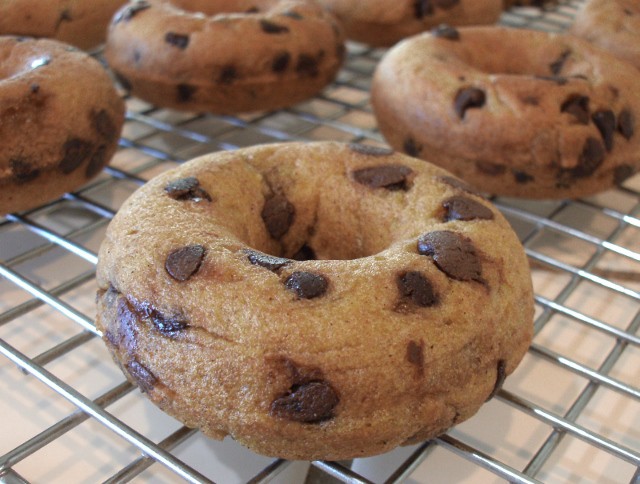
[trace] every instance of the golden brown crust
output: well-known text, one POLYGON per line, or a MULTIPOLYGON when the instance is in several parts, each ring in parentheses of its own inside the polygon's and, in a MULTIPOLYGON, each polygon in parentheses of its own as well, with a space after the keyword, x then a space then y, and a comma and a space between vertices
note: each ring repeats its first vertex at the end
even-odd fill
POLYGON ((636 0, 590 0, 582 4, 576 15, 575 21, 570 33, 583 38, 597 46, 630 63, 640 70, 640 6, 636 0))
POLYGON ((491 204, 437 167, 391 151, 326 142, 269 145, 201 157, 150 181, 125 203, 109 227, 99 255, 97 324, 109 348, 128 376, 164 410, 216 439, 228 434, 259 453, 293 459, 343 459, 380 453, 417 438, 430 438, 474 414, 524 356, 532 334, 532 291, 526 256, 509 224, 491 204), (307 260, 292 260, 304 251, 307 260))
POLYGON ((135 95, 156 105, 183 110, 208 111, 225 114, 278 108, 290 105, 312 96, 333 80, 343 60, 344 42, 342 31, 332 16, 314 2, 295 0, 236 2, 214 2, 201 12, 205 5, 193 1, 157 0, 131 2, 116 15, 110 29, 105 56, 126 87, 135 95), (250 5, 261 10, 249 9, 250 5))
POLYGON ((124 104, 102 65, 87 54, 63 43, 45 39, 37 40, 3 36, 0 42, 0 139, 0 214, 31 208, 80 186, 100 173, 115 151, 124 119, 124 104))
POLYGON ((629 177, 639 168, 640 135, 636 133, 635 122, 640 116, 640 95, 636 69, 572 36, 496 27, 459 28, 456 38, 424 34, 399 44, 388 53, 377 68, 372 85, 372 101, 381 131, 391 145, 414 156, 423 157, 453 172, 484 191, 491 193, 536 198, 579 197, 607 189, 629 177))
POLYGON ((12 35, 31 36, 41 38, 50 38, 69 43, 82 49, 90 49, 96 47, 106 39, 107 28, 112 16, 127 0, 49 0, 45 1, 37 0, 3 0, 0 18, 0 35, 12 35))

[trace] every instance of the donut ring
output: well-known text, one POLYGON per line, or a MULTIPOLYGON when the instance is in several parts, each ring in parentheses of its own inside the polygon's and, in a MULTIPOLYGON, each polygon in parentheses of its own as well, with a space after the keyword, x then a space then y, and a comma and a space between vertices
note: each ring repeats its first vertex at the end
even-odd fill
POLYGON ((470 417, 500 386, 525 354, 532 335, 533 300, 528 264, 522 247, 508 223, 492 205, 442 169, 386 149, 326 142, 267 145, 203 156, 155 178, 131 196, 111 222, 99 254, 97 325, 107 346, 129 379, 169 414, 217 439, 229 435, 259 453, 290 459, 346 459, 384 452, 401 444, 425 440, 470 417))
POLYGON ((583 38, 597 46, 630 63, 640 70, 640 5, 637 1, 629 0, 590 0, 583 4, 576 15, 575 20, 570 32, 575 35, 583 38))
POLYGON ((71 44, 79 48, 87 50, 96 47, 106 39, 107 27, 114 14, 127 0, 49 0, 45 1, 37 0, 3 0, 0 9, 0 35, 7 35, 28 36, 54 39, 71 44))
POLYGON ((372 84, 372 102, 381 132, 393 147, 442 166, 484 191, 495 194, 534 198, 574 198, 599 192, 620 183, 640 168, 640 137, 635 131, 635 122, 640 112, 640 93, 636 69, 574 36, 496 27, 472 27, 462 29, 445 28, 407 40, 391 49, 378 65, 372 84))
POLYGON ((0 210, 2 214, 34 207, 82 185, 99 173, 115 152, 124 118, 124 104, 107 73, 101 64, 87 54, 63 43, 45 39, 40 40, 12 37, 0 37, 0 132, 2 139, 0 146, 0 210))
POLYGON ((334 79, 344 57, 344 41, 342 32, 332 16, 313 1, 291 0, 239 0, 233 1, 175 0, 140 1, 128 3, 115 17, 110 28, 105 55, 111 67, 116 71, 124 86, 137 96, 158 106, 184 110, 207 111, 223 114, 280 108, 291 105, 312 96, 334 79))

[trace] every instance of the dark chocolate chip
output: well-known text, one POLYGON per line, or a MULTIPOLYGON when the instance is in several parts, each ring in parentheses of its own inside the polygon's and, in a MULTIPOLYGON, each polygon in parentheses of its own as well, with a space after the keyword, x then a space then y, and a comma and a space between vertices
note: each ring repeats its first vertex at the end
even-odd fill
POLYGON ((93 150, 93 146, 91 142, 77 138, 72 138, 65 142, 62 148, 63 155, 58 164, 59 169, 65 174, 70 174, 82 164, 91 154, 93 150))
POLYGON ((409 271, 399 275, 397 279, 397 286, 401 297, 411 300, 411 302, 420 307, 430 307, 436 305, 439 299, 433 288, 431 282, 421 273, 417 271, 409 271))
POLYGON ((417 367, 419 376, 422 376, 424 373, 424 341, 417 342, 412 340, 407 344, 406 358, 409 363, 417 367))
POLYGON ((318 260, 314 250, 308 245, 304 244, 292 257, 293 260, 299 261, 314 260, 318 260))
POLYGON ((588 125, 590 120, 590 109, 589 107, 590 99, 585 96, 577 94, 571 94, 562 104, 560 110, 561 112, 570 114, 581 124, 588 125))
POLYGON ((422 235, 418 240, 418 252, 422 255, 431 256, 439 269, 450 277, 460 281, 472 281, 483 282, 481 275, 481 266, 477 252, 471 240, 458 233, 450 231, 435 231, 422 235))
POLYGON ((394 150, 390 148, 374 146, 370 145, 366 145, 358 143, 349 143, 348 146, 351 150, 364 155, 378 157, 390 156, 390 155, 394 154, 394 150))
POLYGON ((405 139, 403 146, 403 151, 408 155, 414 157, 418 157, 423 147, 415 141, 411 136, 405 139))
POLYGON ((609 152, 613 149, 614 141, 614 135, 616 128, 616 120, 614 112, 610 110, 601 110, 592 114, 592 119, 599 131, 603 139, 606 150, 609 152))
POLYGON ((177 85, 176 91, 177 97, 178 102, 183 103, 188 102, 192 100, 193 96, 197 90, 197 87, 189 84, 181 83, 177 85))
POLYGON ((287 26, 279 25, 265 19, 260 19, 260 26, 262 31, 268 34, 280 34, 289 32, 289 28, 287 26))
POLYGON ((497 364, 497 368, 496 379, 493 390, 487 398, 487 401, 492 399, 496 395, 503 385, 506 378, 506 360, 499 360, 497 364))
POLYGON ((272 416, 297 422, 313 424, 325 421, 334 417, 334 411, 339 402, 339 398, 337 393, 328 382, 320 381, 313 381, 299 385, 295 385, 284 395, 274 400, 271 405, 270 412, 272 416))
POLYGON ((188 34, 181 34, 173 32, 167 32, 164 38, 165 42, 171 45, 183 50, 187 48, 190 42, 190 38, 188 34))
POLYGON ((154 325, 155 329, 165 336, 174 337, 181 331, 183 331, 189 327, 189 325, 182 316, 167 316, 152 308, 145 308, 143 312, 150 318, 154 325))
POLYGON ((478 171, 486 175, 491 176, 500 176, 506 172, 506 166, 504 165, 486 161, 476 161, 475 165, 478 171))
POLYGON ((277 73, 281 73, 285 71, 288 67, 290 63, 291 57, 290 52, 284 51, 274 56, 271 67, 273 72, 277 73))
POLYGON ((115 140, 118 134, 115 124, 106 110, 103 109, 97 112, 93 111, 90 115, 92 127, 97 134, 107 142, 111 142, 115 140))
POLYGON ((300 54, 296 66, 296 72, 301 75, 311 77, 317 77, 319 73, 319 62, 316 56, 311 55, 307 54, 300 54))
POLYGON ((86 178, 92 178, 98 174, 103 168, 107 164, 106 153, 107 149, 105 145, 100 145, 91 156, 87 165, 85 173, 86 178))
POLYGON ((135 15, 142 11, 151 7, 150 3, 144 0, 139 0, 135 2, 120 10, 114 17, 112 23, 116 24, 122 21, 128 21, 132 19, 135 15))
POLYGON ((449 40, 456 41, 460 39, 460 35, 459 31, 455 28, 449 25, 445 24, 441 24, 431 30, 431 34, 435 37, 449 40))
POLYGON ((454 108, 460 119, 464 119, 467 110, 470 109, 483 107, 486 101, 486 96, 483 90, 473 87, 463 87, 457 93, 454 102, 454 108))
POLYGON ((191 278, 199 269, 205 256, 205 248, 201 245, 196 244, 183 247, 172 250, 168 255, 165 262, 165 269, 172 278, 178 281, 185 281, 191 278))
POLYGON ((194 177, 188 177, 169 182, 164 188, 164 189, 168 196, 176 200, 183 201, 189 200, 197 202, 202 200, 211 201, 211 197, 204 189, 200 187, 199 180, 194 177))
POLYGON ((35 179, 40 175, 40 171, 37 167, 21 158, 14 158, 9 161, 13 178, 18 184, 25 183, 29 182, 35 179))
POLYGON ((535 178, 533 176, 526 172, 518 170, 512 170, 513 175, 516 182, 516 183, 521 184, 525 184, 534 181, 535 178))
POLYGON ((288 201, 284 195, 276 194, 266 200, 261 213, 261 216, 270 235, 275 239, 279 239, 287 233, 294 220, 295 214, 295 207, 288 201))
POLYGON ((73 20, 73 17, 70 10, 68 8, 64 8, 60 13, 58 20, 58 25, 63 22, 69 22, 73 20))
POLYGON ((403 165, 383 165, 365 168, 353 171, 352 176, 357 183, 373 188, 384 188, 391 191, 402 190, 406 191, 409 187, 407 177, 414 173, 411 169, 403 165))
POLYGON ((310 272, 302 271, 295 271, 285 281, 285 287, 290 290, 296 293, 299 298, 310 299, 322 296, 326 293, 328 286, 328 282, 322 275, 310 272))
MULTIPOLYGON (((116 315, 118 336, 117 347, 127 354, 131 356, 135 354, 138 345, 137 338, 137 334, 138 318, 137 314, 127 299, 118 294, 116 297, 117 304, 116 309, 116 315)), ((113 293, 107 293, 107 302, 114 299, 113 293)))
POLYGON ((591 176, 600 166, 604 160, 605 156, 605 151, 603 145, 597 138, 589 137, 586 141, 582 152, 579 158, 579 164, 573 171, 573 177, 580 178, 591 176))
POLYGON ((38 83, 34 83, 30 85, 30 92, 33 94, 37 94, 40 90, 40 86, 38 83))
POLYGON ((571 50, 564 50, 560 55, 557 60, 556 60, 549 65, 550 70, 553 76, 559 76, 563 68, 566 61, 571 55, 571 50))
POLYGON ((485 205, 465 196, 453 196, 441 202, 445 212, 443 219, 445 222, 455 220, 465 221, 478 220, 491 220, 495 217, 493 211, 487 207, 485 205))
POLYGON ((126 370, 139 388, 141 392, 146 393, 151 392, 158 382, 158 381, 154 374, 136 360, 133 359, 126 363, 126 370))
POLYGON ((635 119, 633 113, 629 110, 625 109, 619 113, 618 118, 618 131, 625 139, 629 140, 634 135, 635 127, 635 119))
POLYGON ((250 249, 244 249, 245 254, 247 254, 247 258, 251 264, 260 266, 265 268, 273 272, 276 272, 283 267, 293 262, 292 260, 284 258, 277 257, 266 254, 250 249))
POLYGON ((438 180, 450 186, 464 191, 484 198, 482 194, 465 182, 459 179, 452 176, 439 176, 438 180))
POLYGON ((635 174, 636 170, 633 166, 627 164, 618 166, 614 169, 614 173, 613 177, 615 185, 620 185, 626 180, 635 174))
POLYGON ((414 0, 413 6, 414 8, 414 14, 417 19, 422 19, 423 17, 433 15, 435 11, 432 0, 414 0))
POLYGON ((225 65, 222 69, 218 77, 218 82, 222 84, 227 84, 225 85, 232 84, 238 77, 238 73, 236 67, 232 65, 225 65))

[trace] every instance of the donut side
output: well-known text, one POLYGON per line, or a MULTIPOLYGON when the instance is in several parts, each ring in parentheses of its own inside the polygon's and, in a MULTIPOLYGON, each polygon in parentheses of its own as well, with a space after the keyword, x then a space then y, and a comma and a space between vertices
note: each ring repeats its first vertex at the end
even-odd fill
POLYGON ((149 182, 126 202, 109 227, 100 252, 97 324, 110 351, 129 379, 169 414, 217 439, 229 435, 259 453, 291 459, 340 459, 374 455, 415 440, 431 438, 473 415, 485 400, 493 396, 524 355, 532 335, 532 292, 526 257, 515 235, 497 210, 463 183, 436 167, 391 151, 333 143, 291 144, 259 147, 201 157, 149 182))

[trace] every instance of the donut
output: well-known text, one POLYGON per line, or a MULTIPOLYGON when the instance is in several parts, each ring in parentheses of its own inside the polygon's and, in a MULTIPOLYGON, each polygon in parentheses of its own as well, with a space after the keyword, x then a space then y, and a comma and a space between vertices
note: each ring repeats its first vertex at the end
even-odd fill
POLYGON ((534 31, 485 26, 462 28, 443 27, 402 42, 387 52, 377 67, 372 83, 372 103, 379 128, 391 146, 408 154, 426 159, 451 171, 482 191, 493 194, 530 198, 575 198, 596 193, 621 183, 640 168, 640 138, 635 131, 635 123, 640 111, 640 87, 633 67, 573 36, 534 31))
POLYGON ((4 214, 34 207, 82 185, 99 173, 115 151, 124 118, 124 104, 103 66, 87 54, 61 42, 51 40, 4 36, 0 38, 0 165, 0 213, 4 214))
POLYGON ((205 155, 158 176, 134 193, 111 222, 99 251, 97 325, 110 352, 128 378, 165 412, 219 440, 228 435, 258 453, 290 459, 344 459, 382 453, 399 445, 429 439, 473 415, 486 400, 492 397, 526 352, 532 335, 533 300, 529 270, 523 248, 504 217, 485 199, 444 170, 386 148, 328 142, 271 144, 205 155))
POLYGON ((104 42, 110 20, 117 10, 124 4, 127 0, 46 0, 2 0, 0 8, 0 35, 30 36, 41 38, 50 38, 71 44, 82 49, 92 49, 104 42))
POLYGON ((628 62, 640 70, 640 4, 633 0, 590 0, 581 5, 576 15, 574 23, 570 30, 571 33, 582 38, 628 62))
POLYGON ((123 84, 132 94, 157 106, 190 111, 204 111, 225 114, 282 108, 311 97, 333 80, 342 62, 345 50, 342 30, 333 17, 314 1, 292 0, 237 0, 233 1, 177 0, 138 1, 128 3, 115 15, 110 28, 105 53, 106 59, 123 84))

